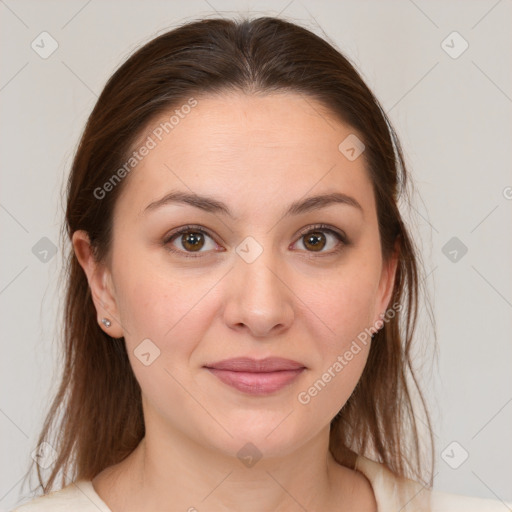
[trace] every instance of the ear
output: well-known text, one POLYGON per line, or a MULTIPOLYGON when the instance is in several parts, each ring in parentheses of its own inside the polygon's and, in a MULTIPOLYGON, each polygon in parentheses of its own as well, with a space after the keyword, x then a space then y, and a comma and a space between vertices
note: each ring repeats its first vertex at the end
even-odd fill
POLYGON ((396 272, 400 255, 400 245, 399 238, 397 238, 394 245, 394 249, 392 254, 387 262, 384 262, 378 287, 376 307, 376 316, 374 319, 374 325, 380 326, 383 325, 383 318, 388 308, 393 293, 395 282, 396 272))
POLYGON ((114 338, 119 338, 123 337, 123 329, 119 320, 119 313, 112 280, 111 273, 106 264, 97 262, 94 256, 89 237, 86 231, 78 230, 73 233, 72 242, 75 254, 87 277, 93 300, 97 314, 97 320, 101 328, 110 336, 114 338), (102 318, 107 318, 111 323, 110 327, 106 328, 101 321, 102 318))

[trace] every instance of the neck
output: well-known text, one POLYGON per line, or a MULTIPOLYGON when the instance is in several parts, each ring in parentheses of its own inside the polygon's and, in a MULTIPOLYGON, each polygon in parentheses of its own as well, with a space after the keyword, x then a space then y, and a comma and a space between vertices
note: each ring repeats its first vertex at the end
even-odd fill
MULTIPOLYGON (((283 457, 262 458, 252 465, 249 458, 244 462, 204 446, 198 446, 189 438, 178 433, 163 439, 150 429, 135 451, 119 465, 117 473, 118 497, 123 496, 119 509, 125 511, 143 511, 158 510, 163 512, 181 510, 190 512, 243 510, 249 512, 273 511, 282 512, 337 509, 342 511, 341 504, 348 505, 354 497, 354 488, 360 485, 361 475, 336 463, 328 449, 328 429, 313 438, 299 449, 283 457)), ((117 502, 113 512, 117 512, 117 502)))

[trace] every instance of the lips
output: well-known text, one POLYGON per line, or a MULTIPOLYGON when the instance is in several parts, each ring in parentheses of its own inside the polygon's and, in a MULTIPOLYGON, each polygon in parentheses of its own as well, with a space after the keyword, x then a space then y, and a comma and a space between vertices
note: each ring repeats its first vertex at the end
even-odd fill
POLYGON ((288 359, 273 357, 258 360, 246 357, 225 360, 206 365, 207 368, 212 368, 220 370, 224 370, 244 372, 257 372, 261 373, 290 370, 297 370, 301 368, 305 368, 304 365, 295 361, 288 359))
POLYGON ((291 383, 306 369, 304 365, 296 361, 282 358, 273 357, 260 360, 249 358, 238 358, 225 360, 205 365, 208 370, 226 384, 244 393, 255 395, 261 395, 275 392, 283 388, 291 383))

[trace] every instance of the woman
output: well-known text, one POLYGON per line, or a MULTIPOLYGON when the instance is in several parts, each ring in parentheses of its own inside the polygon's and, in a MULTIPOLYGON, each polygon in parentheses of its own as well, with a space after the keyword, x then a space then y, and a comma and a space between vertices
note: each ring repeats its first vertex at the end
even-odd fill
POLYGON ((62 382, 39 439, 38 477, 45 495, 17 509, 23 512, 58 509, 118 511, 222 510, 285 511, 306 510, 495 510, 503 504, 431 492, 432 468, 424 461, 411 397, 415 381, 410 355, 416 318, 419 281, 417 256, 397 205, 407 178, 399 143, 381 106, 350 63, 335 48, 302 27, 272 17, 238 22, 222 19, 196 21, 157 37, 131 56, 109 80, 89 119, 76 154, 68 184, 67 229, 71 242, 65 321, 65 365, 62 382), (58 440, 48 440, 62 406, 58 440), (60 471, 64 489, 49 493, 60 471), (40 469, 49 467, 51 475, 45 480, 40 469))

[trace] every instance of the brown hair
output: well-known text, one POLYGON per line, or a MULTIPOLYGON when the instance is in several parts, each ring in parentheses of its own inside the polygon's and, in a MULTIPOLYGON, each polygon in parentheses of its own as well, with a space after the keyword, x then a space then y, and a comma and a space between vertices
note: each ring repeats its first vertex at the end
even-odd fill
MULTIPOLYGON (((424 464, 410 386, 417 390, 429 433, 429 481, 432 486, 433 442, 430 419, 413 370, 411 350, 418 310, 419 260, 398 208, 398 197, 406 191, 407 174, 399 141, 382 107, 349 61, 336 49, 309 30, 281 19, 264 17, 251 20, 206 19, 192 22, 160 35, 136 51, 109 79, 89 118, 76 153, 67 185, 66 235, 70 238, 77 229, 88 232, 98 262, 107 257, 110 246, 114 205, 126 179, 99 201, 94 194, 129 157, 138 138, 153 120, 193 95, 239 91, 247 93, 296 92, 319 102, 339 119, 352 127, 366 146, 364 157, 375 193, 383 259, 387 261, 399 240, 399 260, 391 303, 401 304, 403 308, 374 335, 367 363, 360 380, 346 404, 331 422, 330 450, 339 463, 353 467, 355 454, 372 455, 397 475, 423 479, 424 464)), ((39 483, 45 493, 50 492, 58 474, 62 471, 62 486, 67 485, 66 479, 92 479, 105 468, 121 461, 134 450, 145 434, 140 388, 129 363, 124 340, 109 337, 99 326, 86 276, 71 247, 65 270, 67 288, 64 313, 64 366, 60 385, 47 416, 37 444, 48 441, 56 451, 57 458, 46 481, 37 465, 39 483), (58 438, 50 441, 49 436, 55 429, 58 438)))

